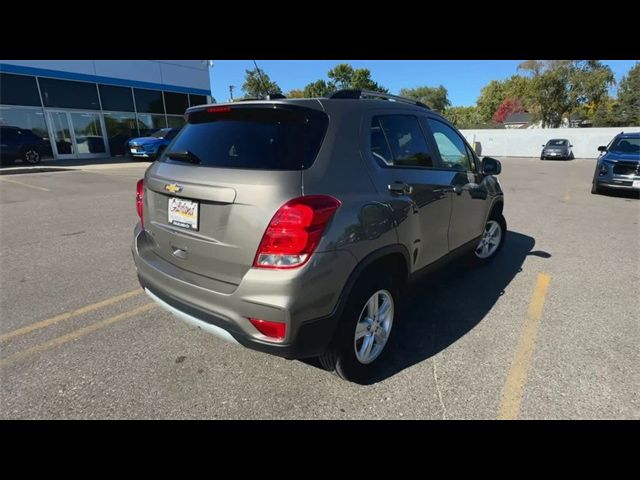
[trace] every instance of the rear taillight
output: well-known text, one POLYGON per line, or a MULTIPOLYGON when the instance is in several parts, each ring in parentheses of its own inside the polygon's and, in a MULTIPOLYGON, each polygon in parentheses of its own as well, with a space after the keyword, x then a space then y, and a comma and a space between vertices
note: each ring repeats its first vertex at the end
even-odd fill
POLYGON ((136 190, 136 207, 142 228, 144 228, 143 210, 144 188, 144 179, 140 179, 137 183, 136 190))
POLYGON ((272 219, 265 232, 256 254, 253 267, 264 268, 293 268, 298 267, 306 263, 318 245, 326 226, 340 205, 340 201, 330 196, 318 195, 310 195, 291 200, 281 206, 272 219))
POLYGON ((278 322, 268 321, 260 319, 250 317, 249 320, 255 327, 259 332, 266 336, 279 341, 284 339, 286 332, 286 324, 282 322, 278 322))

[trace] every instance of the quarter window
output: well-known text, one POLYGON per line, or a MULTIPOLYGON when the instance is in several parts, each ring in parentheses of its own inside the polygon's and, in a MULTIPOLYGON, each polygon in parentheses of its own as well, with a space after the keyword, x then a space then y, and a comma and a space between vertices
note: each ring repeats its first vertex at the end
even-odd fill
POLYGON ((409 115, 388 115, 373 117, 371 127, 371 154, 387 165, 417 167, 433 167, 433 162, 426 141, 416 117, 409 115))
POLYGON ((456 170, 469 171, 473 170, 470 156, 464 141, 453 129, 444 123, 437 120, 427 119, 428 123, 431 130, 442 160, 444 168, 456 170))

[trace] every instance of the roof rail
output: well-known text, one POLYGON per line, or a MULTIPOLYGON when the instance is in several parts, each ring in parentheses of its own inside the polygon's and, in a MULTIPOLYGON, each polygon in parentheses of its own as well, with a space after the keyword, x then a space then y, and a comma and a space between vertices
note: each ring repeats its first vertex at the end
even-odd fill
POLYGON ((410 104, 422 107, 431 110, 431 108, 422 102, 412 99, 400 96, 363 89, 342 89, 344 90, 339 90, 330 95, 328 98, 333 99, 351 99, 372 98, 376 98, 410 104))

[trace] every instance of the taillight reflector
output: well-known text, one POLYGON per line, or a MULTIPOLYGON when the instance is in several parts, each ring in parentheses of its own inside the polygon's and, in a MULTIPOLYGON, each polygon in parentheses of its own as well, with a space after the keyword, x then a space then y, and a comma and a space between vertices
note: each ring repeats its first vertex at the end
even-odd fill
POLYGON ((249 317, 250 322, 254 325, 259 332, 266 336, 274 339, 275 340, 280 340, 284 339, 286 332, 286 323, 282 322, 276 322, 263 320, 249 317))
POLYGON ((140 179, 137 183, 136 190, 136 207, 137 211, 140 221, 142 227, 144 228, 143 210, 144 190, 144 179, 140 179))

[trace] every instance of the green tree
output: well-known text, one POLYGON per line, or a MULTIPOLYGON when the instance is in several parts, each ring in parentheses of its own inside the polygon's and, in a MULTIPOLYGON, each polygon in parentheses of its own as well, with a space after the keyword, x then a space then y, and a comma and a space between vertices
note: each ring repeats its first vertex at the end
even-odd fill
POLYGON ((483 121, 490 121, 497 109, 506 97, 504 82, 493 80, 481 89, 481 93, 476 103, 479 113, 483 121))
POLYGON ((334 85, 323 80, 317 80, 317 81, 310 83, 306 85, 303 91, 303 96, 307 98, 325 97, 331 94, 335 89, 334 85))
POLYGON ((256 69, 251 70, 246 70, 245 77, 245 81, 241 88, 245 94, 245 97, 250 98, 260 98, 270 94, 277 93, 281 95, 282 91, 275 81, 272 81, 264 71, 256 69))
POLYGON ((328 72, 328 76, 331 80, 330 83, 337 89, 365 89, 384 93, 388 93, 388 90, 372 80, 370 70, 365 68, 355 69, 350 64, 338 64, 328 72))
POLYGON ((304 92, 304 90, 296 89, 292 89, 285 95, 289 98, 303 98, 305 97, 304 92))
POLYGON ((611 69, 597 60, 556 60, 546 62, 540 72, 532 78, 531 97, 535 118, 541 120, 544 127, 557 127, 561 125, 563 117, 578 113, 589 118, 593 117, 600 103, 606 98, 608 87, 613 85, 615 81, 611 69))
POLYGON ((400 90, 399 95, 406 97, 411 98, 424 103, 434 110, 441 113, 445 111, 451 104, 448 98, 448 91, 444 86, 440 85, 439 87, 432 87, 424 86, 412 88, 404 88, 400 90))
POLYGON ((625 77, 621 80, 618 90, 618 94, 619 112, 626 125, 640 125, 640 62, 637 62, 629 71, 625 77))
POLYGON ((449 107, 444 112, 444 116, 450 120, 458 129, 468 128, 476 128, 484 126, 485 123, 478 108, 474 106, 470 106, 468 107, 449 107))

